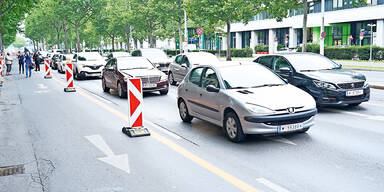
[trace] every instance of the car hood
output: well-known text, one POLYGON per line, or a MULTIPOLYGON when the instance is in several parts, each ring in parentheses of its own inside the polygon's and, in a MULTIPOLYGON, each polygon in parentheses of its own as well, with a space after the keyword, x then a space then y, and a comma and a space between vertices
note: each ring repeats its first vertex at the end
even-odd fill
POLYGON ((229 89, 228 92, 236 99, 244 103, 249 103, 254 104, 268 108, 274 110, 282 109, 286 109, 290 107, 295 107, 314 108, 316 104, 312 96, 300 89, 293 86, 294 85, 286 84, 288 85, 279 86, 265 87, 245 89, 229 89))
POLYGON ((103 65, 105 64, 105 62, 101 60, 97 60, 93 61, 80 61, 78 62, 84 65, 94 66, 103 65))
POLYGON ((163 58, 159 57, 158 58, 154 57, 156 58, 149 58, 147 59, 151 61, 151 63, 156 64, 164 64, 173 62, 171 60, 167 58, 163 58))
POLYGON ((352 82, 359 81, 365 81, 366 79, 364 75, 356 72, 352 70, 340 69, 334 69, 332 70, 324 70, 309 72, 300 72, 303 74, 308 77, 318 80, 327 82, 338 83, 352 82))
POLYGON ((120 70, 121 73, 126 76, 134 77, 151 76, 160 76, 164 75, 164 73, 156 69, 134 69, 130 70, 120 70))

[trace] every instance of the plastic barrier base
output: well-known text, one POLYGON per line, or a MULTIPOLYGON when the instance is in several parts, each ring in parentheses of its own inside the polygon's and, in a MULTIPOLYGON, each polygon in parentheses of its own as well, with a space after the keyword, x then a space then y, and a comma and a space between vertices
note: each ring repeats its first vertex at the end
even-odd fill
POLYGON ((66 87, 68 88, 64 88, 64 92, 76 92, 76 89, 73 87, 66 87))
POLYGON ((147 128, 141 127, 134 128, 128 127, 123 127, 122 130, 122 132, 130 137, 135 137, 150 136, 150 133, 147 128))
POLYGON ((45 79, 51 79, 53 77, 51 76, 44 76, 45 79))

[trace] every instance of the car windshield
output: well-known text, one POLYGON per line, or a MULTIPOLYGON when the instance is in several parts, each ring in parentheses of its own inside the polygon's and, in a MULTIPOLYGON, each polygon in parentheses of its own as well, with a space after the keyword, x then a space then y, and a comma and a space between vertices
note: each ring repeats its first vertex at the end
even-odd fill
POLYGON ((89 53, 84 53, 80 55, 79 55, 78 59, 81 61, 95 61, 102 60, 102 56, 99 53, 93 52, 89 53))
POLYGON ((314 71, 323 70, 336 69, 341 67, 337 64, 331 60, 326 57, 320 55, 304 54, 303 55, 297 54, 293 54, 291 55, 287 55, 285 56, 297 71, 314 71))
POLYGON ((154 67, 151 62, 144 58, 124 57, 123 58, 117 59, 117 65, 119 70, 123 70, 140 69, 153 69, 154 67))
POLYGON ((188 56, 189 62, 192 64, 214 64, 220 61, 218 59, 215 55, 207 53, 205 54, 192 54, 188 56))
POLYGON ((257 64, 251 65, 242 65, 226 67, 221 68, 220 71, 222 78, 227 89, 238 89, 253 88, 267 86, 277 86, 287 84, 282 79, 272 72, 264 67, 257 64))
POLYGON ((143 57, 145 57, 149 59, 168 59, 168 57, 165 52, 159 49, 142 49, 141 52, 143 57))
POLYGON ((112 53, 114 58, 122 57, 126 57, 130 56, 129 53, 125 52, 116 52, 112 53))

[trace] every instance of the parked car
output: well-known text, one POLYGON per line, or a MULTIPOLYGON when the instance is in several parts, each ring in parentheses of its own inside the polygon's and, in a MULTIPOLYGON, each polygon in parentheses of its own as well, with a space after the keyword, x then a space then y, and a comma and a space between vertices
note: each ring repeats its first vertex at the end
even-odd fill
POLYGON ((110 52, 107 56, 107 60, 114 58, 127 57, 128 57, 131 55, 127 52, 110 52))
POLYGON ((215 64, 219 63, 219 62, 218 58, 214 55, 210 53, 206 52, 186 52, 188 53, 181 54, 176 56, 175 59, 171 64, 169 68, 169 72, 168 76, 170 84, 176 86, 177 82, 181 82, 187 73, 194 67, 200 65, 209 64, 207 65, 215 64))
POLYGON ((58 65, 60 58, 59 59, 60 53, 55 53, 57 54, 53 54, 50 60, 50 66, 53 70, 57 70, 58 69, 58 65))
POLYGON ((263 65, 269 68, 278 74, 291 84, 296 86, 307 92, 313 96, 318 106, 331 105, 340 105, 347 104, 352 106, 356 106, 369 100, 370 96, 370 88, 366 80, 365 76, 352 70, 343 69, 341 65, 337 64, 326 57, 318 54, 310 53, 288 53, 284 54, 263 56, 258 58, 254 61, 263 65))
POLYGON ((127 78, 140 78, 142 81, 142 86, 143 92, 154 92, 159 91, 161 95, 167 95, 169 87, 167 75, 156 68, 148 59, 141 57, 121 57, 119 58, 114 58, 110 59, 103 70, 102 77, 102 87, 105 92, 109 92, 110 89, 117 89, 119 97, 127 97, 127 78))
POLYGON ((73 62, 73 68, 74 78, 77 79, 83 79, 87 77, 101 77, 101 73, 103 68, 105 64, 105 61, 101 55, 97 52, 82 52, 80 53, 75 53, 73 57, 72 64, 73 62))
POLYGON ((172 61, 163 50, 154 48, 144 48, 146 49, 141 49, 135 50, 130 54, 135 57, 139 56, 147 58, 150 62, 154 64, 158 69, 167 74, 168 74, 168 70, 169 66, 172 61))
POLYGON ((231 62, 230 64, 210 65, 201 65, 192 69, 180 84, 178 88, 178 106, 181 119, 185 122, 191 122, 194 117, 204 120, 223 127, 226 134, 229 139, 234 142, 239 142, 245 139, 246 134, 259 134, 263 135, 280 134, 295 132, 306 132, 314 123, 314 117, 317 112, 316 104, 313 98, 309 94, 294 86, 289 84, 270 70, 260 65, 249 62, 231 62))
POLYGON ((65 68, 67 60, 72 61, 74 55, 72 54, 62 54, 59 56, 58 71, 60 73, 65 73, 65 68))

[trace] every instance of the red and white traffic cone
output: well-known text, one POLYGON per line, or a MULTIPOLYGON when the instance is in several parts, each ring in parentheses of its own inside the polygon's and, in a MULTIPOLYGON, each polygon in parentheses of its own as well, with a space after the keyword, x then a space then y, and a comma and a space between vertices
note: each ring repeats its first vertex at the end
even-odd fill
POLYGON ((47 79, 51 79, 52 77, 50 71, 49 61, 47 58, 44 62, 45 68, 45 74, 44 78, 47 79))
POLYGON ((0 88, 2 86, 3 82, 3 66, 2 59, 0 56, 0 88))
POLYGON ((127 84, 128 110, 128 127, 123 127, 122 132, 126 134, 131 137, 148 136, 150 135, 150 133, 143 125, 143 115, 142 111, 143 107, 143 100, 142 83, 140 78, 133 78, 127 80, 127 84))
POLYGON ((67 87, 65 88, 64 89, 65 92, 76 92, 76 89, 74 88, 73 75, 73 66, 71 62, 67 60, 65 70, 66 71, 66 75, 67 87))

